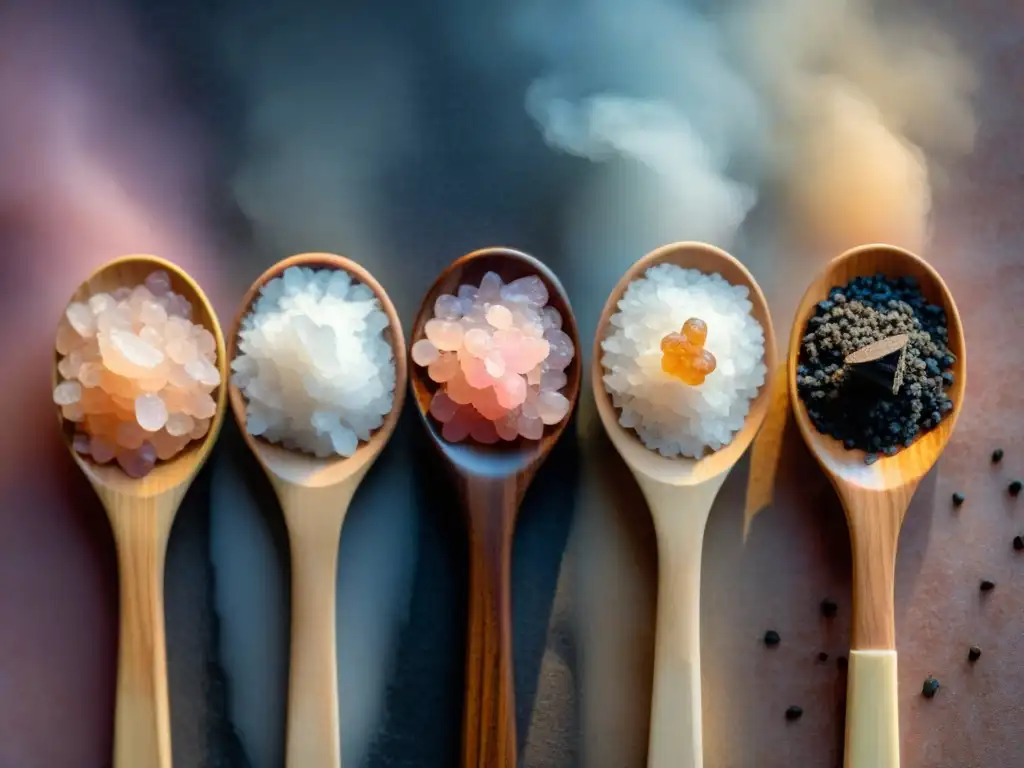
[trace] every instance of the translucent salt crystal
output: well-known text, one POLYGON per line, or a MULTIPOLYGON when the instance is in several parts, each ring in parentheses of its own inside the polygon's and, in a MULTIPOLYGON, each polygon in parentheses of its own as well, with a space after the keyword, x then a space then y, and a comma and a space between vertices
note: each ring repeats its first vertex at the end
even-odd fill
POLYGON ((542 280, 534 274, 510 282, 501 289, 501 298, 507 301, 524 302, 540 308, 548 302, 548 291, 542 280))
POLYGON ((195 344, 199 354, 206 356, 211 356, 215 355, 216 349, 216 339, 212 333, 203 327, 198 327, 194 335, 195 344))
POLYGON ((497 432, 493 421, 483 418, 473 422, 470 431, 470 436, 476 441, 482 444, 492 444, 498 442, 499 436, 497 432))
POLYGON ((552 390, 557 391, 563 389, 567 384, 567 376, 563 371, 553 370, 547 370, 542 373, 540 377, 539 384, 540 389, 545 390, 552 390))
POLYGON ((518 426, 519 434, 526 439, 535 440, 539 440, 543 435, 544 425, 540 418, 531 418, 521 414, 518 420, 518 426))
POLYGON ((170 299, 166 308, 167 314, 188 320, 192 318, 192 305, 187 299, 179 294, 173 294, 170 299))
POLYGON ((454 402, 460 405, 467 405, 472 401, 475 389, 467 382, 465 376, 460 372, 448 381, 445 391, 454 402))
POLYGON ((81 337, 86 338, 93 336, 96 332, 96 317, 90 309, 87 304, 79 302, 71 302, 65 311, 65 315, 70 325, 81 337))
POLYGON ((265 434, 269 426, 262 409, 255 409, 250 407, 247 413, 246 424, 246 430, 250 435, 257 436, 265 434))
POLYGON ((461 370, 458 358, 455 353, 444 353, 435 361, 429 365, 428 372, 428 376, 434 381, 440 383, 447 382, 452 378, 461 370))
POLYGON ((154 433, 148 433, 148 441, 154 448, 157 458, 161 460, 167 460, 174 457, 180 450, 183 446, 181 439, 170 435, 165 429, 154 433))
POLYGON ((87 387, 97 387, 101 385, 104 369, 101 363, 95 362, 86 362, 81 365, 78 372, 78 379, 82 386, 87 387))
POLYGON ((147 301, 143 303, 139 313, 139 320, 143 323, 148 326, 156 327, 164 324, 167 319, 167 313, 164 307, 159 303, 155 301, 147 301))
POLYGON ((144 283, 145 287, 155 296, 159 296, 168 293, 171 289, 170 275, 164 270, 157 270, 152 272, 145 278, 144 283))
POLYGON ((107 334, 116 329, 131 331, 133 330, 133 324, 130 310, 124 312, 119 308, 105 309, 97 318, 97 328, 99 333, 103 334, 107 334))
POLYGON ((481 389, 491 387, 495 381, 493 377, 488 373, 486 365, 484 361, 478 357, 468 355, 460 359, 461 368, 466 381, 472 388, 481 389))
POLYGON ((462 302, 455 296, 448 294, 443 294, 436 299, 434 307, 434 314, 436 318, 447 320, 458 320, 463 315, 462 306, 462 302))
POLYGON ((424 332, 427 338, 441 351, 457 351, 463 343, 463 329, 459 323, 444 320, 433 319, 425 323, 424 332))
POLYGON ((55 404, 62 406, 75 404, 81 401, 82 395, 82 386, 76 381, 64 381, 56 386, 53 393, 53 400, 55 404))
POLYGON ((421 339, 412 345, 411 352, 412 359, 415 364, 425 367, 439 359, 440 353, 437 347, 428 339, 421 339))
POLYGON ((495 389, 497 401, 507 410, 511 410, 517 408, 522 405, 526 398, 527 390, 528 389, 526 380, 522 376, 512 373, 508 373, 502 378, 495 389))
POLYGON ((476 390, 471 404, 478 414, 489 420, 495 420, 501 418, 507 413, 508 409, 502 406, 498 401, 496 391, 493 387, 488 387, 484 389, 476 390))
POLYGON ((157 457, 155 449, 150 445, 148 451, 143 451, 142 446, 133 450, 123 448, 118 451, 116 455, 117 462, 126 475, 135 479, 139 479, 146 476, 153 468, 157 457))
POLYGON ((189 436, 192 440, 197 440, 205 436, 209 430, 211 419, 209 418, 196 418, 194 421, 194 426, 189 436))
POLYGON ((330 432, 330 439, 334 451, 342 456, 351 457, 356 452, 358 445, 358 440, 354 431, 345 427, 339 426, 330 432))
POLYGON ((187 338, 171 338, 166 345, 166 354, 173 362, 180 365, 184 365, 193 361, 198 357, 198 351, 194 341, 187 338))
POLYGON ((539 386, 542 380, 544 370, 542 365, 537 365, 526 374, 526 380, 528 385, 533 386, 539 386))
POLYGON ((457 296, 460 300, 472 302, 476 299, 478 291, 477 288, 471 285, 464 284, 459 286, 457 292, 457 296))
MULTIPOLYGON (((128 366, 133 366, 144 369, 150 369, 160 364, 166 358, 161 350, 147 343, 135 334, 120 330, 113 330, 110 334, 110 340, 115 354, 121 356, 119 362, 127 363, 128 366)), ((113 368, 105 358, 104 363, 113 368)))
POLYGON ((560 313, 553 307, 547 306, 549 307, 544 307, 541 313, 543 326, 545 330, 550 329, 561 329, 563 320, 560 313))
POLYGON ((170 436, 177 437, 190 434, 195 425, 194 418, 184 413, 176 412, 169 414, 166 422, 165 429, 170 436))
POLYGON ((169 368, 162 366, 153 371, 152 375, 142 378, 136 380, 136 384, 139 390, 143 392, 158 393, 168 384, 168 378, 169 368))
POLYGON ((80 404, 76 403, 70 405, 66 405, 61 408, 63 418, 73 422, 80 422, 84 420, 85 414, 80 404))
POLYGON ((466 332, 462 340, 462 344, 465 350, 474 356, 480 358, 485 356, 491 347, 491 341, 490 336, 484 329, 473 328, 466 332))
POLYGON ((551 346, 546 361, 549 368, 561 370, 568 366, 569 362, 573 359, 575 352, 574 346, 571 339, 567 334, 560 330, 553 329, 545 332, 545 337, 551 346))
POLYGON ((155 432, 163 428, 169 417, 165 403, 159 396, 152 394, 145 394, 139 396, 135 401, 135 417, 140 427, 149 432, 155 432))
POLYGON ((106 437, 99 435, 93 435, 90 440, 89 448, 89 452, 94 461, 100 464, 105 464, 113 460, 117 452, 117 446, 113 441, 106 437))
POLYGON ((186 373, 196 382, 205 387, 216 387, 220 382, 220 372, 213 364, 203 358, 198 358, 191 361, 184 366, 186 373))
POLYGON ((506 369, 506 365, 502 354, 500 350, 490 349, 484 359, 485 368, 488 375, 495 379, 502 377, 505 373, 506 369))
POLYGON ((124 448, 131 449, 138 449, 146 439, 148 433, 134 421, 124 421, 118 423, 115 435, 115 440, 118 445, 124 448))
POLYGON ((497 434, 502 440, 509 441, 513 441, 519 437, 518 424, 518 414, 511 412, 493 423, 497 434))
POLYGON ((86 433, 78 432, 73 436, 72 446, 74 451, 79 454, 86 455, 90 454, 90 438, 86 433))
POLYGON ((91 295, 86 302, 90 310, 97 318, 104 312, 116 308, 117 302, 111 294, 103 292, 91 295))
POLYGON ((62 355, 66 355, 82 344, 82 338, 66 320, 61 322, 58 328, 55 345, 56 351, 62 355))
POLYGON ((345 298, 352 284, 352 280, 349 274, 344 270, 331 270, 326 287, 326 294, 341 299, 345 298))
POLYGON ((442 391, 438 390, 432 398, 430 405, 429 412, 434 418, 443 423, 452 418, 460 406, 456 403, 446 394, 442 391))
POLYGON ((499 275, 494 272, 487 272, 482 279, 476 296, 475 300, 481 302, 495 302, 500 301, 503 283, 499 275))
POLYGON ((469 435, 471 427, 477 417, 473 415, 472 408, 466 407, 462 407, 442 426, 442 437, 447 441, 456 443, 466 439, 469 435))
POLYGON ((163 335, 155 328, 151 326, 144 326, 139 333, 139 338, 154 348, 159 348, 163 343, 163 335))
POLYGON ((79 374, 81 363, 81 355, 76 349, 66 357, 60 360, 57 367, 61 377, 65 379, 77 379, 79 374))
POLYGON ((544 424, 551 425, 559 422, 567 415, 569 408, 569 401, 563 395, 558 392, 547 390, 540 392, 537 398, 538 414, 544 424))
POLYGON ((189 414, 195 418, 206 419, 212 418, 216 411, 216 403, 210 395, 200 392, 193 394, 188 403, 186 409, 189 414))
POLYGON ((513 322, 513 316, 511 311, 503 305, 496 304, 489 307, 486 313, 486 318, 489 324, 495 328, 501 330, 505 330, 512 326, 513 322))

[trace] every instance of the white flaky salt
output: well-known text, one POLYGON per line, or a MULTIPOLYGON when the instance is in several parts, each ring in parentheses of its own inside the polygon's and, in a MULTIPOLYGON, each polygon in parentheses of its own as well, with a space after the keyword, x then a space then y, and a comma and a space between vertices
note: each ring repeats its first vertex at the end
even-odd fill
POLYGON ((666 456, 702 457, 708 449, 716 451, 730 443, 735 433, 742 427, 750 406, 766 378, 763 329, 753 316, 747 287, 730 285, 720 274, 706 274, 667 263, 650 267, 644 275, 630 283, 617 305, 619 310, 610 319, 611 330, 602 342, 603 383, 619 413, 619 424, 634 430, 646 446, 666 456), (669 333, 678 332, 685 321, 693 316, 705 321, 708 331, 704 347, 716 357, 717 367, 700 386, 690 386, 662 370, 661 340, 669 333))
POLYGON ((64 418, 77 424, 73 448, 101 465, 115 460, 127 475, 138 478, 150 473, 158 460, 168 460, 182 451, 192 441, 205 437, 216 409, 214 391, 222 382, 216 362, 216 339, 207 329, 191 322, 192 306, 185 297, 172 291, 169 274, 159 269, 146 277, 143 285, 121 287, 111 292, 101 292, 68 306, 57 331, 58 371, 63 380, 54 388, 53 401, 61 407, 64 418))
POLYGON ((371 288, 356 282, 344 270, 289 267, 282 276, 268 282, 242 323, 238 341, 239 354, 232 362, 232 379, 247 400, 247 431, 266 440, 321 457, 332 455, 351 456, 392 411, 396 381, 394 353, 388 330, 391 322, 371 288))
POLYGON ((486 273, 479 286, 461 285, 455 295, 441 295, 434 304, 434 317, 424 324, 424 337, 412 345, 411 354, 414 364, 427 368, 429 377, 439 385, 430 403, 430 414, 442 424, 442 437, 454 443, 470 438, 484 444, 521 437, 532 440, 542 437, 545 425, 559 424, 569 414, 570 402, 560 391, 568 383, 564 371, 576 353, 571 338, 561 330, 562 318, 555 308, 546 306, 549 296, 544 282, 538 276, 527 276, 505 284, 495 272, 486 273))

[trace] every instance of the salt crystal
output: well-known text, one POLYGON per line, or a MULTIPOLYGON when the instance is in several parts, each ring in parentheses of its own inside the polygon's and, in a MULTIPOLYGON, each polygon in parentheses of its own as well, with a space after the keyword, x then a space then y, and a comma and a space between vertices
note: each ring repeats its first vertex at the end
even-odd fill
POLYGON ((170 275, 164 270, 156 270, 148 275, 144 281, 145 287, 155 296, 160 296, 167 293, 171 290, 171 286, 170 275))
POLYGON ((93 460, 100 464, 105 464, 110 462, 115 456, 117 452, 117 447, 113 441, 108 438, 97 435, 93 435, 90 441, 89 452, 93 460))
POLYGON ((463 343, 463 333, 462 328, 458 323, 454 322, 434 319, 427 322, 424 331, 427 338, 441 351, 457 351, 463 343))
POLYGON ((145 394, 138 397, 135 401, 135 415, 139 425, 146 431, 155 432, 163 428, 168 418, 168 414, 165 403, 155 394, 145 394))
POLYGON ((90 437, 86 434, 82 432, 78 432, 73 436, 72 446, 75 452, 84 455, 88 455, 90 452, 90 437))
POLYGON ((80 404, 76 403, 70 405, 66 405, 61 408, 63 418, 72 422, 81 422, 85 419, 85 414, 80 404))
POLYGON ((432 398, 429 410, 432 416, 439 421, 443 423, 452 418, 460 406, 450 399, 443 391, 438 390, 432 398))
POLYGON ((499 275, 493 272, 487 272, 482 279, 476 297, 476 301, 487 303, 500 301, 503 283, 499 275))
POLYGON ((124 448, 131 449, 136 449, 140 447, 146 438, 147 432, 134 421, 124 421, 118 423, 115 435, 115 439, 118 445, 124 448))
POLYGON ((220 382, 220 372, 214 365, 204 358, 200 357, 189 362, 184 366, 185 372, 196 382, 204 387, 216 387, 220 382))
POLYGON ((460 371, 460 367, 458 357, 453 353, 443 353, 438 359, 429 365, 428 372, 429 377, 434 381, 440 383, 447 382, 452 378, 460 371))
POLYGON ((63 406, 77 403, 81 400, 82 394, 82 387, 77 381, 64 381, 56 386, 53 393, 53 400, 55 404, 63 406))
POLYGON ((350 429, 340 426, 340 425, 329 432, 333 450, 338 454, 342 456, 351 457, 355 453, 358 446, 358 440, 355 433, 350 429))
POLYGON ((486 313, 486 318, 490 325, 497 329, 502 330, 508 329, 513 324, 513 316, 511 311, 505 306, 500 304, 490 306, 486 313))
POLYGON ((151 369, 163 362, 165 356, 161 350, 146 342, 135 334, 120 330, 113 330, 110 334, 110 341, 113 353, 120 356, 119 363, 123 363, 130 367, 146 369, 151 369))
POLYGON ((540 393, 537 398, 538 409, 538 413, 543 423, 547 425, 559 423, 566 415, 569 409, 569 401, 561 394, 555 391, 545 390, 540 393))
POLYGON ((132 450, 123 448, 119 450, 116 455, 117 463, 128 476, 137 479, 142 478, 152 470, 157 455, 151 446, 146 452, 141 448, 132 450))
POLYGON ((435 317, 444 320, 458 320, 462 315, 462 305, 460 300, 455 296, 447 294, 443 294, 435 300, 434 313, 435 317))
POLYGON ((420 366, 426 367, 440 358, 440 353, 437 347, 428 339, 422 339, 412 345, 411 351, 411 355, 413 362, 420 366))
POLYGON ((544 424, 540 418, 531 418, 524 415, 521 415, 518 421, 518 427, 520 435, 525 438, 531 440, 539 440, 543 435, 544 424))
POLYGON ((485 356, 491 347, 491 337, 485 330, 477 328, 473 328, 465 332, 462 343, 463 347, 469 354, 479 358, 485 356))
POLYGON ((506 300, 516 302, 524 302, 540 308, 545 305, 549 299, 547 288, 541 279, 536 276, 527 276, 513 281, 504 286, 501 291, 501 297, 506 300))
POLYGON ((175 412, 168 415, 165 427, 167 432, 170 436, 177 437, 184 435, 188 435, 193 429, 195 425, 195 420, 190 416, 182 412, 175 412))
POLYGON ((80 302, 71 302, 65 311, 65 315, 70 325, 81 337, 86 338, 93 336, 96 332, 96 317, 90 309, 88 305, 80 302))

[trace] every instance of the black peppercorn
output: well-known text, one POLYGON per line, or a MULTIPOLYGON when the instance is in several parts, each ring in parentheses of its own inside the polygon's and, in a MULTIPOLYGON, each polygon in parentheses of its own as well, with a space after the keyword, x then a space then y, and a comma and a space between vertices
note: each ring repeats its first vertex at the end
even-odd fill
POLYGON ((995 587, 995 583, 993 581, 985 579, 980 582, 980 591, 985 592, 991 591, 995 587))
POLYGON ((802 717, 803 713, 803 708, 794 705, 789 707, 786 711, 785 716, 788 721, 794 721, 802 717))
POLYGON ((824 662, 828 660, 829 656, 827 652, 819 652, 818 657, 819 661, 824 662))
POLYGON ((838 604, 830 598, 826 598, 821 601, 820 608, 821 614, 826 618, 832 618, 836 616, 838 611, 838 604))
POLYGON ((981 657, 982 653, 981 649, 978 646, 974 645, 969 648, 968 657, 969 661, 973 662, 978 660, 981 657))
POLYGON ((780 642, 781 638, 778 632, 774 630, 768 630, 765 634, 763 639, 766 646, 771 647, 777 646, 780 642))
POLYGON ((955 507, 959 507, 964 503, 965 499, 965 495, 960 492, 956 492, 952 494, 952 501, 955 507))
POLYGON ((1013 546, 1014 550, 1019 551, 1024 550, 1024 537, 1018 535, 1013 538, 1013 546))
POLYGON ((1004 451, 1000 448, 998 448, 993 451, 991 458, 992 463, 999 463, 1002 459, 1004 455, 1004 451))
POLYGON ((922 693, 926 698, 933 698, 940 687, 940 682, 932 677, 928 677, 923 684, 922 693))
POLYGON ((845 655, 841 655, 836 658, 837 667, 841 670, 846 670, 848 666, 848 659, 845 655))
POLYGON ((1009 484, 1008 489, 1009 494, 1014 497, 1018 496, 1024 486, 1020 480, 1014 480, 1009 484))

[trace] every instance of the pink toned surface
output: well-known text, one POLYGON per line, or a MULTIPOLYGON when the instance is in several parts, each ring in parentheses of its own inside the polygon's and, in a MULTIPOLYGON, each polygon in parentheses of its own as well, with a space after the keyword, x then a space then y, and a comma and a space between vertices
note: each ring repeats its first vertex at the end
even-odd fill
MULTIPOLYGON (((958 35, 984 73, 979 147, 937 201, 937 236, 926 255, 944 275, 960 305, 970 348, 972 374, 964 413, 945 457, 917 494, 900 543, 897 596, 904 768, 999 768, 1019 765, 1024 721, 1020 670, 1024 664, 1024 556, 1013 552, 1009 541, 1024 530, 1024 497, 1012 504, 1003 490, 1013 475, 1024 477, 1024 394, 1013 377, 1024 364, 1019 334, 1024 325, 1024 189, 1020 176, 1020 83, 1024 81, 1024 10, 1012 3, 963 4, 958 35), (932 673, 944 686, 933 701, 919 697, 921 681, 932 673), (1002 467, 991 468, 987 456, 997 444, 1007 452, 1002 467), (969 644, 981 645, 984 657, 972 667, 965 660, 969 644), (969 501, 956 512, 948 502, 953 490, 963 490, 969 501), (984 600, 976 586, 982 577, 998 585, 984 600)), ((39 183, 18 209, 2 186, 4 254, 27 289, 8 278, 0 288, 0 350, 25 370, 24 376, 11 379, 1 411, 7 425, 0 442, 0 765, 21 768, 90 768, 108 760, 111 741, 116 595, 111 545, 103 516, 58 443, 48 399, 49 338, 62 302, 80 278, 114 252, 147 251, 174 256, 216 297, 216 262, 202 259, 193 232, 172 222, 194 220, 169 200, 160 227, 139 218, 130 201, 154 197, 146 188, 125 196, 86 167, 65 165, 60 180, 46 168, 37 169, 39 183), (93 193, 72 194, 80 184, 93 193)), ((756 517, 744 538, 742 513, 745 466, 727 483, 706 532, 703 596, 705 747, 707 768, 834 765, 841 741, 844 682, 834 663, 848 644, 849 552, 841 510, 829 487, 791 431, 774 504, 756 517), (827 595, 840 601, 840 616, 829 623, 818 617, 818 602, 827 595), (770 627, 782 634, 781 647, 766 652, 758 638, 770 627), (805 708, 803 720, 787 725, 782 714, 791 703, 805 708), (828 663, 816 662, 819 650, 831 654, 828 663)), ((653 638, 655 551, 648 516, 626 472, 596 430, 584 445, 587 476, 552 618, 553 633, 566 618, 578 639, 578 667, 571 666, 551 642, 523 755, 525 766, 564 766, 572 763, 552 758, 552 744, 571 742, 574 677, 579 684, 578 717, 584 766, 643 766, 653 638)), ((59 126, 66 117, 31 101, 31 62, 20 62, 26 93, 0 112, 17 117, 0 125, 22 151, 0 161, 7 169, 30 157, 37 125, 59 126)), ((785 329, 803 286, 767 286, 778 328, 785 329)), ((182 166, 151 169, 150 186, 182 188, 182 166)), ((233 294, 216 301, 223 316, 230 316, 233 294)), ((73 36, 56 42, 74 56, 73 36)))

